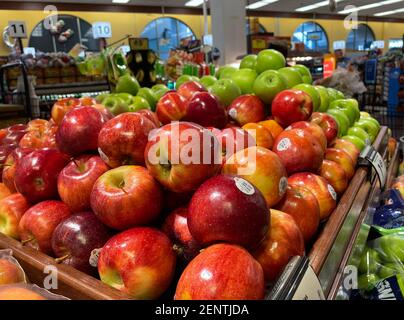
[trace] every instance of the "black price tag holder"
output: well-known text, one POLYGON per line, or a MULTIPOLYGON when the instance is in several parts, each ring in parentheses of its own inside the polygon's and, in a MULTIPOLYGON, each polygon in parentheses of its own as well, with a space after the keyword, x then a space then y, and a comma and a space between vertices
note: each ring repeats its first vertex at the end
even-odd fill
POLYGON ((378 178, 380 183, 381 189, 384 189, 386 183, 387 177, 387 167, 385 162, 383 158, 377 150, 373 146, 367 145, 360 155, 358 162, 359 166, 371 168, 373 170, 369 170, 369 178, 372 184, 373 173, 375 172, 378 178))

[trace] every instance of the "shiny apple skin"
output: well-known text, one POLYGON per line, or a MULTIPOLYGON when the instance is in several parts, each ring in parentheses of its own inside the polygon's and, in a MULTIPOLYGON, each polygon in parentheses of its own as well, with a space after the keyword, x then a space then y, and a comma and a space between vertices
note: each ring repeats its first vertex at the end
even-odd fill
POLYGON ((356 166, 360 152, 360 150, 350 141, 343 139, 337 139, 332 142, 329 148, 333 148, 342 150, 348 153, 350 156, 352 160, 354 165, 356 166))
POLYGON ((61 99, 56 102, 52 108, 51 112, 51 116, 56 125, 59 125, 62 121, 64 117, 68 112, 81 105, 81 103, 80 99, 72 98, 64 98, 66 99, 61 99))
POLYGON ((176 246, 176 250, 179 257, 182 262, 187 262, 191 261, 194 257, 198 255, 202 247, 192 236, 189 230, 187 222, 188 220, 188 208, 178 208, 169 214, 165 220, 163 225, 162 230, 173 242, 176 246))
POLYGON ((188 102, 185 98, 175 91, 170 91, 163 95, 163 96, 158 102, 156 108, 156 113, 159 120, 163 125, 169 124, 173 121, 178 121, 183 120, 186 114, 187 106, 188 102))
POLYGON ((72 215, 61 222, 55 229, 52 236, 51 243, 53 251, 56 257, 63 257, 69 254, 69 257, 63 260, 62 263, 73 267, 85 273, 92 275, 96 275, 97 268, 90 266, 89 261, 92 250, 102 248, 106 242, 110 239, 112 235, 111 231, 102 224, 92 212, 80 212, 72 215))
POLYGON ((49 255, 53 255, 51 240, 54 231, 58 224, 71 215, 71 213, 67 205, 60 201, 51 200, 38 203, 25 212, 20 221, 18 228, 21 241, 33 240, 26 243, 25 245, 33 248, 49 255))
POLYGON ((337 203, 337 195, 335 191, 332 187, 327 180, 320 176, 310 173, 304 172, 295 174, 289 177, 288 181, 289 185, 295 185, 307 187, 314 195, 317 199, 320 209, 320 221, 326 220, 331 214, 335 208, 337 203))
POLYGON ((35 150, 31 148, 16 148, 16 149, 12 151, 6 159, 2 175, 2 179, 3 183, 7 186, 9 190, 13 193, 17 192, 16 188, 15 187, 15 176, 17 164, 24 156, 35 150))
POLYGON ((227 111, 229 118, 236 122, 238 125, 243 126, 248 123, 257 123, 265 119, 265 106, 261 99, 256 96, 251 94, 247 94, 239 97, 235 99, 227 109, 227 111))
POLYGON ((337 163, 333 161, 328 160, 324 160, 320 171, 320 175, 324 178, 331 184, 338 195, 342 195, 348 187, 349 181, 347 176, 343 168, 337 163))
POLYGON ((163 195, 161 187, 144 167, 136 166, 124 166, 108 171, 98 178, 92 190, 90 199, 92 210, 101 221, 108 227, 119 230, 124 230, 132 227, 146 225, 150 223, 159 217, 162 207, 163 195))
POLYGON ((240 190, 236 185, 236 181, 239 177, 232 175, 219 175, 208 180, 197 190, 192 198, 189 206, 188 225, 190 231, 195 240, 204 246, 219 242, 227 242, 237 244, 248 248, 252 248, 258 245, 263 239, 268 229, 269 225, 268 208, 264 197, 260 191, 254 186, 250 184, 252 188, 253 194, 249 195, 240 190))
POLYGON ((207 92, 200 92, 194 94, 189 102, 187 106, 186 115, 184 119, 186 121, 196 123, 204 127, 214 127, 219 129, 223 129, 227 123, 227 116, 226 111, 224 105, 220 102, 218 98, 212 94, 207 92))
POLYGON ((189 81, 184 83, 178 88, 177 93, 184 97, 187 100, 191 100, 194 95, 195 94, 199 92, 207 92, 207 91, 203 85, 198 82, 194 81, 189 81))
POLYGON ((58 199, 57 183, 57 179, 60 172, 67 164, 69 161, 69 157, 61 152, 54 149, 38 149, 24 156, 17 164, 15 176, 15 186, 17 191, 26 197, 29 202, 33 203, 37 203, 41 201, 53 199, 58 199))
POLYGON ((219 143, 216 137, 208 130, 196 124, 187 122, 174 122, 158 129, 148 143, 144 155, 147 168, 154 178, 160 182, 164 187, 170 191, 178 193, 187 193, 195 190, 206 180, 220 172, 221 166, 221 160, 219 151, 219 143), (195 159, 192 159, 191 163, 184 163, 180 152, 186 147, 190 147, 191 141, 193 150, 200 150, 200 154, 195 155, 195 159), (157 150, 160 150, 160 154, 168 153, 168 158, 168 165, 160 160, 157 164, 151 158, 157 150), (181 139, 181 135, 186 129, 198 134, 198 139, 190 141, 185 139, 181 139), (209 160, 205 165, 204 160, 204 150, 209 150, 209 160), (179 163, 173 163, 176 158, 179 163))
POLYGON ((21 219, 25 212, 29 209, 30 205, 25 198, 20 193, 15 193, 5 198, 0 201, 0 221, 4 221, 0 225, 0 232, 6 235, 15 239, 19 238, 18 230, 18 226, 21 219))
POLYGON ((345 172, 348 179, 350 181, 355 174, 355 165, 348 153, 340 149, 330 148, 328 150, 327 148, 325 155, 325 159, 333 161, 337 163, 342 167, 345 172))
POLYGON ((82 155, 70 162, 60 173, 58 177, 58 191, 61 198, 70 208, 71 212, 75 213, 89 210, 91 209, 90 200, 90 196, 94 185, 97 179, 103 174, 109 170, 109 168, 99 156, 93 155, 82 155))
POLYGON ((315 123, 311 123, 306 121, 301 121, 292 124, 285 130, 288 130, 288 128, 293 129, 301 129, 306 130, 314 136, 318 141, 322 147, 324 151, 327 149, 327 139, 321 127, 315 123))
POLYGON ((266 282, 272 283, 277 280, 281 273, 292 257, 297 256, 303 256, 305 252, 303 236, 293 217, 283 212, 271 209, 271 227, 268 232, 267 236, 258 249, 253 252, 253 256, 261 265, 263 269, 266 282))
POLYGON ((305 243, 308 244, 313 238, 317 232, 320 221, 320 208, 317 199, 309 189, 303 186, 293 185, 295 186, 288 186, 285 197, 281 201, 275 208, 292 216, 297 224, 302 233, 305 243))
POLYGON ((318 112, 314 112, 311 117, 310 120, 311 123, 314 123, 320 126, 324 132, 325 136, 326 136, 328 145, 329 145, 334 141, 338 134, 338 124, 335 119, 331 116, 327 114, 318 112))
POLYGON ((243 150, 247 148, 256 146, 256 142, 252 135, 251 135, 245 130, 241 128, 233 127, 231 128, 226 128, 221 131, 217 129, 212 131, 218 139, 221 144, 222 148, 223 162, 224 163, 237 152, 243 150))
POLYGON ((176 255, 173 249, 173 245, 166 235, 158 230, 151 228, 133 228, 116 235, 106 243, 101 252, 98 263, 98 269, 101 280, 107 284, 116 288, 127 294, 133 298, 143 300, 150 300, 159 298, 168 288, 174 276, 176 261, 176 255))
POLYGON ((309 171, 310 172, 318 172, 324 158, 324 152, 320 144, 310 133, 305 130, 299 129, 293 129, 282 132, 275 141, 273 151, 278 155, 285 166, 288 173, 290 175, 297 172, 309 171))
POLYGON ((197 257, 191 261, 182 274, 177 286, 174 300, 260 300, 264 298, 265 287, 263 270, 259 263, 244 249, 238 246, 230 244, 217 244, 211 246, 204 250, 197 257))
POLYGON ((138 113, 124 113, 107 122, 101 130, 99 134, 98 141, 100 156, 110 167, 115 168, 124 165, 145 165, 144 153, 148 140, 149 133, 156 128, 155 124, 150 120, 144 116, 138 113))
POLYGON ((150 120, 155 124, 156 128, 160 127, 161 125, 159 120, 155 112, 152 111, 147 109, 143 109, 136 112, 144 116, 150 120))

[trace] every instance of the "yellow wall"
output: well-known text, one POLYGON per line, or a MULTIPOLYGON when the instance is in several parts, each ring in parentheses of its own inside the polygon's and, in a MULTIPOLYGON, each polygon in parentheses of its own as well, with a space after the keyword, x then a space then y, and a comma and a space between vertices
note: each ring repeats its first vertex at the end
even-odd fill
MULTIPOLYGON (((146 25, 152 20, 161 16, 161 14, 120 13, 92 12, 68 12, 66 11, 59 14, 69 14, 77 16, 91 23, 98 21, 108 21, 112 23, 113 37, 111 42, 123 37, 128 34, 139 36, 146 25)), ((0 30, 3 30, 9 20, 22 20, 26 21, 29 34, 38 22, 46 18, 46 14, 41 11, 33 11, 29 10, 25 11, 17 10, 0 10, 0 30)), ((295 30, 299 25, 308 20, 302 19, 276 18, 260 18, 260 23, 270 32, 274 32, 278 36, 291 36, 295 30)), ((387 45, 389 38, 401 38, 404 32, 404 23, 370 22, 369 25, 374 32, 377 40, 385 40, 387 45)), ((349 31, 344 28, 343 21, 337 20, 320 20, 314 20, 321 25, 326 31, 328 35, 331 48, 333 41, 346 39, 349 31)), ((187 24, 195 33, 198 38, 203 34, 203 17, 194 15, 167 15, 181 20, 187 24)), ((0 55, 7 55, 9 51, 0 40, 0 55)), ((27 40, 24 40, 24 45, 27 46, 27 40)))

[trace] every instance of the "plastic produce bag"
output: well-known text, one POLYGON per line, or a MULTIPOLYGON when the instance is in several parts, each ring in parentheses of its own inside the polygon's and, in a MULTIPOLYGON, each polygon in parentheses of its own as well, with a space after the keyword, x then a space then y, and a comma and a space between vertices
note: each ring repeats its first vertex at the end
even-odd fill
POLYGON ((60 295, 54 294, 36 285, 28 284, 16 284, 12 285, 8 285, 0 286, 0 300, 71 300, 66 297, 60 295))
POLYGON ((382 227, 386 229, 394 229, 404 227, 404 200, 401 195, 399 191, 395 189, 390 189, 384 197, 384 203, 386 204, 378 208, 377 208, 373 216, 373 225, 382 227))
POLYGON ((24 271, 16 259, 12 255, 12 250, 8 249, 0 250, 0 286, 5 285, 17 283, 26 283, 27 279, 24 271))

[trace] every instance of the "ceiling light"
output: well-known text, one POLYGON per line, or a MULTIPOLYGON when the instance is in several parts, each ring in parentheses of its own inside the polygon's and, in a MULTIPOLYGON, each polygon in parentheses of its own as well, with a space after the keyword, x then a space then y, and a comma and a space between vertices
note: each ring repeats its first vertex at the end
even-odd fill
POLYGON ((383 12, 382 12, 374 14, 374 16, 383 16, 395 14, 399 13, 404 12, 404 8, 400 9, 394 10, 383 12))
POLYGON ((348 14, 353 12, 357 12, 357 11, 370 9, 382 6, 403 2, 404 0, 386 0, 388 1, 383 1, 370 4, 357 7, 353 6, 350 8, 349 9, 338 12, 340 14, 348 14))
POLYGON ((246 5, 246 9, 257 9, 265 6, 272 3, 278 2, 280 0, 263 0, 256 2, 247 6, 246 5))
MULTIPOLYGON (((327 1, 323 1, 315 3, 311 5, 309 5, 295 9, 295 11, 300 12, 304 12, 313 10, 321 7, 328 6, 329 4, 329 0, 325 0, 327 1)), ((344 1, 345 0, 336 0, 336 3, 344 1)))
POLYGON ((119 3, 124 4, 130 2, 130 0, 112 0, 113 3, 119 3))
POLYGON ((191 0, 187 2, 186 1, 185 6, 193 7, 197 7, 203 4, 204 0, 191 0))

